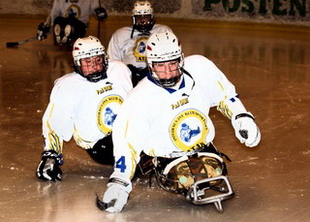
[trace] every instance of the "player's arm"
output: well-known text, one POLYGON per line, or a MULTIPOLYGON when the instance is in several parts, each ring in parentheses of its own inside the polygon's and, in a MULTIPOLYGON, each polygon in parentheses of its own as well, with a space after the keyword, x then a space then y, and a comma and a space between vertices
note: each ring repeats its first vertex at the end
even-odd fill
POLYGON ((113 138, 114 150, 115 162, 114 171, 110 177, 107 187, 108 187, 104 194, 103 198, 103 202, 105 205, 105 211, 114 213, 121 211, 126 203, 129 195, 132 189, 132 185, 131 180, 133 178, 134 174, 139 158, 140 151, 134 148, 129 139, 131 133, 133 133, 133 129, 130 123, 130 108, 123 104, 119 113, 114 123, 113 128, 113 132, 112 136, 113 138))
POLYGON ((124 44, 120 38, 121 32, 120 30, 117 30, 112 36, 110 40, 108 45, 107 52, 109 59, 118 60, 123 61, 122 48, 122 44, 124 44))
POLYGON ((110 177, 107 185, 107 189, 104 194, 103 198, 103 202, 105 206, 106 206, 104 210, 111 213, 116 213, 121 211, 126 204, 128 200, 129 195, 132 189, 132 185, 131 180, 136 167, 138 161, 138 157, 136 154, 128 152, 128 147, 123 147, 123 154, 115 154, 115 162, 114 171, 110 177))
POLYGON ((235 131, 235 135, 239 140, 242 143, 249 147, 253 147, 257 145, 260 141, 261 137, 260 131, 257 125, 256 126, 254 115, 248 112, 239 98, 239 95, 237 94, 234 86, 218 68, 212 63, 211 66, 216 77, 214 83, 216 86, 216 91, 218 91, 217 95, 219 95, 216 102, 217 104, 217 109, 225 116, 230 119, 233 127, 235 131))
POLYGON ((50 103, 44 115, 43 120, 43 126, 44 144, 44 150, 41 156, 41 160, 37 168, 36 174, 39 179, 51 181, 61 180, 62 176, 62 172, 60 167, 63 163, 62 152, 63 143, 63 139, 51 128, 51 125, 49 120, 49 116, 52 115, 54 104, 50 103))
POLYGON ((164 25, 160 25, 158 33, 165 32, 172 32, 173 33, 172 29, 168 26, 164 25))
POLYGON ((58 15, 59 17, 60 11, 60 4, 59 0, 54 0, 52 8, 50 11, 50 12, 45 21, 40 23, 38 26, 37 31, 37 36, 38 40, 42 41, 42 40, 46 39, 49 32, 53 25, 54 20, 58 15))
MULTIPOLYGON (((133 87, 131 79, 131 76, 132 74, 130 70, 123 62, 119 61, 113 61, 113 64, 115 64, 115 67, 112 68, 113 72, 113 77, 117 77, 116 78, 119 83, 121 83, 123 89, 127 94, 131 91, 133 87)), ((109 65, 112 63, 111 61, 109 65)))
POLYGON ((237 94, 231 95, 224 98, 219 104, 217 108, 221 113, 230 119, 233 127, 235 131, 235 135, 239 140, 242 143, 249 147, 253 147, 257 145, 260 141, 261 137, 260 131, 258 127, 255 122, 255 118, 252 113, 248 112, 243 105, 237 94))
POLYGON ((72 111, 71 107, 73 106, 70 100, 63 91, 59 89, 59 84, 56 84, 52 91, 50 102, 44 114, 42 121, 42 127, 44 139, 44 150, 41 157, 41 160, 37 168, 36 176, 40 179, 51 181, 61 180, 62 173, 60 167, 63 163, 62 152, 63 144, 63 140, 67 141, 71 138, 73 130, 72 111))
POLYGON ((43 40, 47 38, 47 34, 50 32, 51 26, 51 17, 52 16, 48 15, 45 21, 40 23, 37 29, 37 37, 39 41, 43 40))

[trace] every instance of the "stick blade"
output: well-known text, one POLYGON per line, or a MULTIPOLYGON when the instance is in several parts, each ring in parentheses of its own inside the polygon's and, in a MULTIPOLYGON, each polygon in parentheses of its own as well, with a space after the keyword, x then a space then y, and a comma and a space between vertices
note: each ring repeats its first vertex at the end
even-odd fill
POLYGON ((6 45, 8 47, 14 47, 18 45, 20 43, 16 42, 7 42, 6 45))

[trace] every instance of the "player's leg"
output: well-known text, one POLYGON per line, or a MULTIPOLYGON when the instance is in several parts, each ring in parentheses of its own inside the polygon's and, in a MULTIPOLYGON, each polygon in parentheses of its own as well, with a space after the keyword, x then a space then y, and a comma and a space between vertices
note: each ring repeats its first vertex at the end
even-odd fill
POLYGON ((85 37, 86 33, 86 25, 82 22, 76 18, 72 16, 68 16, 70 17, 66 18, 66 25, 64 31, 64 36, 62 40, 63 44, 72 45, 78 38, 82 38, 85 37))
POLYGON ((55 18, 54 22, 53 31, 54 45, 60 45, 61 43, 61 41, 64 35, 64 29, 66 24, 65 19, 64 17, 59 16, 55 18))
POLYGON ((140 68, 133 66, 135 65, 129 64, 127 65, 130 70, 131 70, 132 74, 132 80, 133 86, 136 86, 140 80, 141 81, 144 77, 146 77, 149 72, 149 71, 148 67, 144 68, 140 68))
POLYGON ((88 153, 92 158, 94 160, 98 163, 103 164, 113 165, 114 163, 113 147, 112 136, 110 135, 100 140, 94 145, 92 149, 88 149, 87 151, 88 153))

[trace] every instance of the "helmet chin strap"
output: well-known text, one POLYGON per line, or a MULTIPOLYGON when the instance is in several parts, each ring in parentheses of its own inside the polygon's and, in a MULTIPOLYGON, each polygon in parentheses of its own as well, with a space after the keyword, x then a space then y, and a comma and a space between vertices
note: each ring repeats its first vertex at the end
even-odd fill
POLYGON ((177 76, 169 79, 156 79, 154 78, 155 80, 161 87, 166 88, 173 88, 177 87, 177 86, 180 81, 182 74, 181 74, 177 76))
POLYGON ((84 75, 82 70, 80 66, 74 65, 73 67, 75 72, 79 74, 83 77, 87 79, 88 81, 93 82, 97 82, 103 79, 107 78, 107 74, 105 69, 101 70, 103 71, 95 72, 93 73, 88 75, 84 75))
POLYGON ((189 72, 188 72, 182 67, 181 66, 182 73, 183 73, 191 78, 193 82, 192 88, 190 89, 193 89, 195 85, 195 81, 193 77, 191 76, 189 72))
POLYGON ((88 81, 93 82, 97 82, 103 79, 107 78, 107 75, 105 71, 99 71, 101 72, 97 72, 87 75, 88 76, 84 76, 88 81))
POLYGON ((136 30, 140 32, 139 36, 146 36, 144 35, 148 36, 151 35, 150 30, 151 30, 153 26, 151 28, 145 29, 141 30, 143 29, 138 29, 137 26, 133 25, 131 34, 131 38, 133 38, 134 31, 136 30))
POLYGON ((179 78, 179 80, 176 80, 176 84, 173 86, 169 88, 171 88, 176 90, 179 89, 179 88, 182 83, 183 74, 182 74, 178 76, 179 78))
POLYGON ((147 35, 147 36, 151 35, 150 31, 152 30, 155 24, 155 20, 152 16, 150 24, 146 25, 144 25, 144 28, 139 28, 139 26, 135 24, 135 18, 133 15, 133 23, 131 35, 131 38, 133 38, 134 31, 136 30, 142 33, 138 34, 141 35, 147 35))
POLYGON ((181 83, 181 79, 183 75, 184 74, 191 78, 193 82, 193 84, 191 88, 193 89, 195 85, 195 81, 194 79, 189 72, 188 72, 182 67, 180 67, 180 75, 169 79, 163 80, 161 80, 153 76, 154 75, 155 75, 151 69, 150 72, 152 73, 151 75, 156 84, 164 88, 168 88, 177 89, 181 83), (174 81, 175 83, 174 85, 166 86, 164 85, 166 80, 167 84, 169 82, 171 82, 171 85, 174 81))

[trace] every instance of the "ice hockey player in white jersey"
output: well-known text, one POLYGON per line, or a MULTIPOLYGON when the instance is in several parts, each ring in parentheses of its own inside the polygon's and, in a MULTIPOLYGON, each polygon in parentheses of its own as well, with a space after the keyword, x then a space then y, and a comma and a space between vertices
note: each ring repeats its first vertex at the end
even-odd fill
POLYGON ((50 100, 43 117, 43 134, 45 141, 41 161, 37 169, 37 177, 41 179, 50 181, 61 180, 62 173, 60 167, 63 163, 62 153, 64 141, 68 142, 73 137, 77 145, 87 150, 91 157, 96 161, 100 163, 113 165, 114 161, 113 154, 113 148, 111 136, 113 124, 119 109, 124 100, 132 88, 131 77, 131 73, 127 66, 120 61, 108 61, 106 56, 105 49, 97 37, 90 36, 88 37, 80 38, 74 43, 72 52, 75 72, 67 74, 56 80, 50 96, 50 100))
MULTIPOLYGON (((188 193, 187 189, 192 190, 197 188, 197 183, 193 184, 200 176, 205 177, 206 186, 224 184, 216 181, 210 182, 214 176, 217 180, 223 180, 226 184, 224 189, 220 187, 217 191, 227 190, 227 197, 231 197, 233 193, 230 185, 222 175, 227 174, 222 154, 212 144, 215 134, 214 126, 209 116, 210 108, 215 107, 230 120, 237 138, 248 147, 255 147, 259 142, 261 137, 259 129, 255 122, 254 117, 244 106, 239 98, 234 86, 218 68, 209 60, 205 57, 200 55, 194 55, 184 58, 179 40, 172 32, 165 32, 151 35, 147 43, 147 60, 151 73, 145 78, 132 90, 120 109, 118 116, 114 124, 113 137, 115 161, 114 170, 110 178, 102 200, 104 209, 109 212, 120 212, 126 203, 132 188, 132 179, 142 151, 149 156, 154 157, 153 162, 155 166, 166 162, 170 163, 160 169, 158 177, 163 188, 180 193, 185 192, 187 199, 200 205, 200 198, 196 196, 201 192, 188 193), (193 169, 198 166, 202 166, 197 170, 193 169)), ((207 199, 201 203, 215 202, 216 205, 221 198, 207 199)))
POLYGON ((38 27, 37 34, 38 39, 41 40, 47 38, 47 34, 50 30, 52 28, 54 40, 54 45, 72 45, 77 38, 81 38, 85 36, 87 29, 90 16, 94 15, 98 20, 103 20, 107 17, 107 13, 105 9, 99 3, 100 0, 54 0, 52 8, 50 13, 47 18, 45 22, 40 23, 38 27))
POLYGON ((146 60, 146 43, 150 35, 150 34, 162 32, 167 31, 172 31, 167 25, 156 24, 151 3, 148 1, 136 1, 132 10, 133 14, 132 16, 133 22, 132 27, 123 27, 117 30, 112 36, 109 42, 108 49, 108 54, 109 58, 123 61, 130 68, 132 72, 133 84, 136 85, 138 81, 145 77, 148 71, 146 60))

